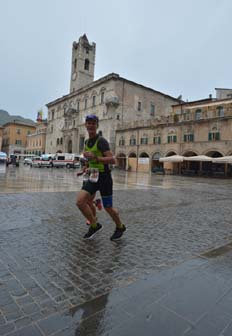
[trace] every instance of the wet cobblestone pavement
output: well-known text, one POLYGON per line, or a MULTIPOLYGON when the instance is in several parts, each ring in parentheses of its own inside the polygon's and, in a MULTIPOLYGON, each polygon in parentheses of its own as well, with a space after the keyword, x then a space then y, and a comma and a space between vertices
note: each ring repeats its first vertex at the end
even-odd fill
MULTIPOLYGON (((0 335, 19 336, 36 335, 113 335, 113 328, 118 321, 122 323, 132 317, 124 305, 115 305, 126 298, 126 289, 144 278, 160 274, 213 248, 227 244, 232 236, 231 206, 232 180, 186 178, 170 176, 148 176, 130 173, 114 172, 115 189, 114 204, 119 209, 127 230, 121 241, 111 242, 109 238, 115 227, 103 211, 97 213, 99 220, 103 225, 103 230, 91 241, 84 241, 82 237, 88 228, 75 205, 76 192, 80 189, 81 181, 75 177, 76 172, 51 169, 31 169, 27 167, 11 167, 6 171, 0 172, 0 335), (104 328, 98 329, 100 321, 104 321, 104 328), (105 309, 109 302, 114 302, 110 309, 105 309)), ((163 293, 160 288, 159 296, 163 293)))

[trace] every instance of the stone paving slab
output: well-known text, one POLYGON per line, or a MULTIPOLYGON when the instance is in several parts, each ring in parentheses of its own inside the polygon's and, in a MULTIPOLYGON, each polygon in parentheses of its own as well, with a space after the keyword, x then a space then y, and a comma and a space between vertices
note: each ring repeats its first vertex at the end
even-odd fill
MULTIPOLYGON (((73 335, 73 330, 78 328, 80 319, 77 313, 69 314, 90 301, 88 317, 92 319, 95 314, 103 315, 104 308, 90 314, 95 298, 101 298, 104 307, 104 297, 109 298, 109 293, 113 294, 115 289, 124 287, 150 274, 158 274, 209 249, 226 244, 232 235, 231 210, 231 188, 224 184, 216 190, 214 185, 206 184, 200 185, 178 184, 168 188, 115 190, 115 204, 120 210, 123 220, 127 226, 126 234, 120 242, 111 242, 109 238, 115 228, 104 211, 98 213, 100 222, 103 223, 104 228, 93 241, 84 241, 82 238, 87 229, 79 212, 75 206, 75 192, 65 192, 0 194, 1 217, 0 222, 0 335, 69 335, 73 335), (64 324, 66 329, 62 331, 64 324)), ((108 314, 108 328, 111 332, 118 320, 122 322, 132 316, 127 307, 130 301, 126 305, 114 308, 114 314, 108 314)), ((197 317, 194 311, 182 317, 179 326, 181 332, 189 321, 195 324, 197 317)), ((173 314, 155 304, 154 309, 174 320, 173 314)), ((172 298, 167 297, 164 306, 169 306, 172 312, 172 298)), ((79 334, 86 335, 81 323, 79 334)), ((174 315, 182 314, 181 306, 174 315)), ((95 335, 92 330, 88 335, 95 335)), ((120 300, 121 295, 117 292, 120 300)))

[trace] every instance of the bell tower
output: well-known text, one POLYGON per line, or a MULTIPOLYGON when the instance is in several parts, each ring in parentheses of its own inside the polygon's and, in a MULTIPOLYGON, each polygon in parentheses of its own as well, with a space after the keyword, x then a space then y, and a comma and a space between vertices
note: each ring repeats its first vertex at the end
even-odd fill
POLYGON ((71 78, 70 85, 70 93, 75 91, 85 86, 93 81, 94 79, 95 55, 96 45, 94 42, 90 44, 85 33, 84 35, 80 37, 78 42, 73 41, 72 52, 71 78))

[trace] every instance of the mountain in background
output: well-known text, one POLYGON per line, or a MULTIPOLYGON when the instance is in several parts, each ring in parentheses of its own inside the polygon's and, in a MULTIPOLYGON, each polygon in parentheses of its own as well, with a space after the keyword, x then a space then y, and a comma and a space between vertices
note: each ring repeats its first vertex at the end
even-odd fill
POLYGON ((20 116, 16 115, 10 115, 7 111, 3 110, 0 109, 0 126, 4 125, 4 124, 9 122, 16 121, 24 122, 31 125, 35 125, 35 122, 33 120, 24 118, 20 116))

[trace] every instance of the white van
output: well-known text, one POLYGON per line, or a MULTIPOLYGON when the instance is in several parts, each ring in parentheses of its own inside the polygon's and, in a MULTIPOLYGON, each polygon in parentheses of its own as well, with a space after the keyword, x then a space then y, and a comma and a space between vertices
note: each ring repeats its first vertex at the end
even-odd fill
POLYGON ((57 167, 76 168, 80 166, 80 155, 79 155, 72 153, 57 153, 53 159, 53 167, 57 167))

